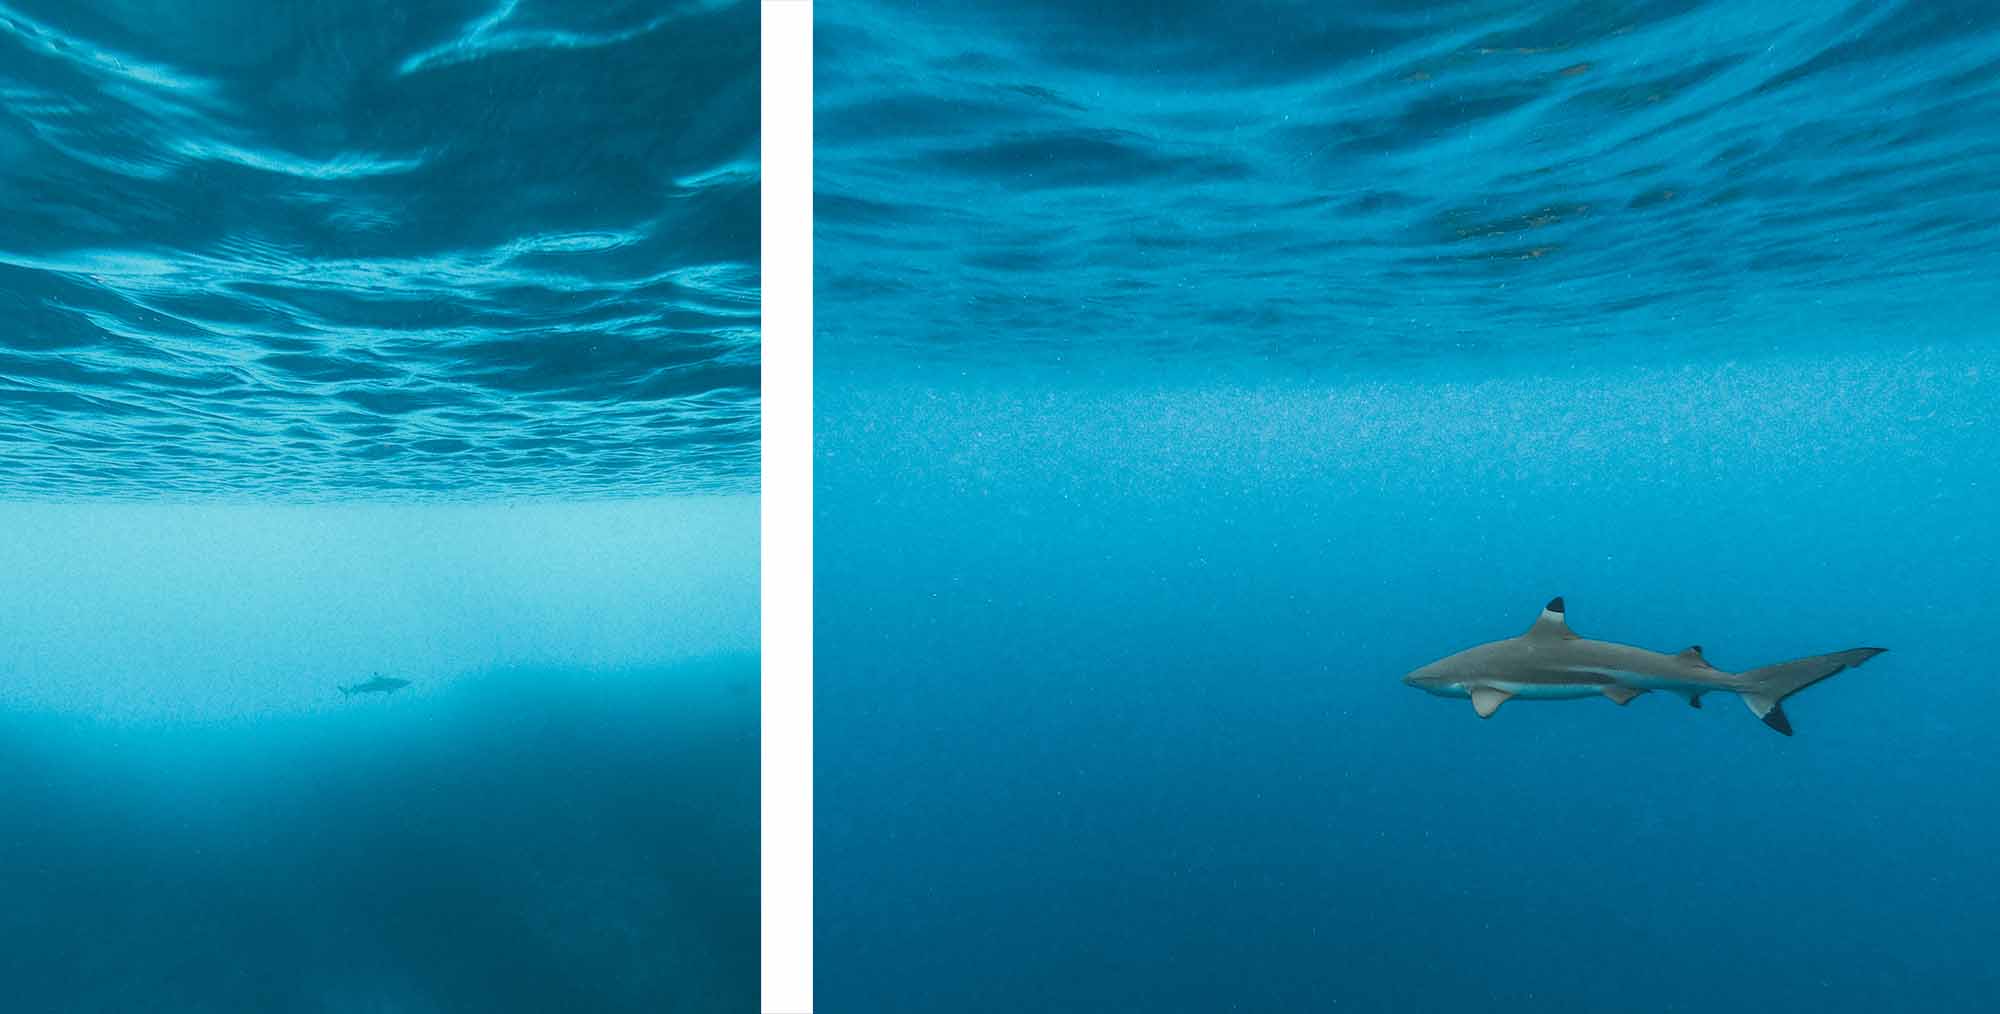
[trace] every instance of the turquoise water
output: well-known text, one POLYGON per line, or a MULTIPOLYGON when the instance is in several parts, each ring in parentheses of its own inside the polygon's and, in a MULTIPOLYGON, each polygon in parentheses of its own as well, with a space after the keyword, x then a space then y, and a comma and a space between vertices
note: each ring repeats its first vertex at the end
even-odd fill
POLYGON ((816 88, 817 229, 825 259, 816 290, 821 342, 839 352, 938 353, 1004 364, 1131 360, 1364 364, 1526 352, 1611 349, 1620 358, 1665 342, 1678 353, 1821 347, 1826 340, 1957 340, 1996 316, 1990 242, 2000 216, 1989 196, 2000 140, 1986 125, 2000 112, 1993 15, 1983 4, 1636 4, 1149 5, 1143 14, 1105 5, 945 3, 925 9, 843 0, 818 9, 816 88))
POLYGON ((0 355, 1 492, 10 497, 232 495, 281 498, 559 496, 752 491, 757 457, 757 27, 751 4, 618 3, 574 11, 543 3, 207 3, 176 7, 7 1, 0 9, 0 355))
POLYGON ((1569 4, 1151 6, 1140 12, 1056 4, 904 6, 851 2, 818 5, 817 999, 824 1010, 1181 1010, 1980 1011, 2000 987, 1983 953, 2000 900, 1979 859, 1999 829, 1980 802, 2000 790, 1984 716, 1995 708, 1992 492, 2000 483, 1996 233, 2000 161, 2000 19, 1983 5, 1569 4), (1473 644, 1520 634, 1556 594, 1579 634, 1671 652, 1695 644, 1730 671, 1867 644, 1892 650, 1785 703, 1797 735, 1779 737, 1727 698, 1508 703, 1491 721, 1399 682, 1410 670, 1473 644))
POLYGON ((751 3, 337 2, 135 4, 0 0, 0 898, 0 1008, 25 1012, 180 1012, 739 1011, 755 1009, 758 986, 758 11, 751 3), (390 695, 340 693, 375 673, 409 682, 390 695))

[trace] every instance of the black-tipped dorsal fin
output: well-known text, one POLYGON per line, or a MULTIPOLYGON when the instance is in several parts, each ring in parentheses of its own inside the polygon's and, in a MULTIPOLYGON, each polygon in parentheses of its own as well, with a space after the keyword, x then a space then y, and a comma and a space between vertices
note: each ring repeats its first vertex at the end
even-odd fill
POLYGON ((1564 599, 1560 595, 1548 603, 1539 617, 1524 636, 1531 637, 1553 637, 1565 639, 1576 639, 1577 635, 1566 625, 1564 599))
POLYGON ((1705 666, 1709 665, 1704 657, 1702 645, 1692 645, 1678 654, 1679 658, 1705 666))

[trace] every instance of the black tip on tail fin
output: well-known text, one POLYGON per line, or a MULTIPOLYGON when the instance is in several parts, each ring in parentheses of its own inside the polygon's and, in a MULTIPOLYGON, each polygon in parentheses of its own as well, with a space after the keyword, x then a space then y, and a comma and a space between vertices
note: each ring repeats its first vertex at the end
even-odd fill
POLYGON ((1788 718, 1780 705, 1773 707, 1762 717, 1762 721, 1772 729, 1788 737, 1793 735, 1793 730, 1788 718))
POLYGON ((1563 596, 1557 596, 1551 600, 1545 607, 1545 611, 1561 614, 1565 614, 1565 605, 1563 596))
POLYGON ((1781 706, 1786 699, 1811 686, 1864 663, 1884 651, 1880 648, 1859 648, 1809 657, 1747 671, 1738 675, 1739 693, 1752 712, 1771 728, 1787 736, 1792 735, 1792 727, 1781 706))

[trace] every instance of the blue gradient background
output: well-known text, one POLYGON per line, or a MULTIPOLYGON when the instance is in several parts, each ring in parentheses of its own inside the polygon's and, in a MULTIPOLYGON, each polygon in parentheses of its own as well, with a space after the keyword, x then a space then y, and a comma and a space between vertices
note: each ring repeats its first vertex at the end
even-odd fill
POLYGON ((2000 927, 2000 890, 1983 870, 2000 770, 1986 745, 1996 624, 1991 491, 2000 481, 1995 185, 2000 173, 2000 23, 1981 5, 1346 5, 1153 5, 1142 14, 1059 4, 901 6, 846 1, 818 7, 818 1003, 827 1011, 1185 1010, 1980 1011, 2000 987, 1982 944, 2000 927), (1398 684, 1406 671, 1466 645, 1520 633, 1556 593, 1582 634, 1672 651, 1697 642, 1725 669, 1870 643, 1893 651, 1790 702, 1797 737, 1777 737, 1734 702, 1517 703, 1490 720, 1398 684))

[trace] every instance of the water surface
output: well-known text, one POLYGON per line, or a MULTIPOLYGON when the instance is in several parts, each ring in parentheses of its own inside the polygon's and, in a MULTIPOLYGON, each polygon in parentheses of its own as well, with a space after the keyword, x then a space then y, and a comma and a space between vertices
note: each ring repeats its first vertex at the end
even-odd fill
POLYGON ((819 335, 839 359, 890 350, 998 363, 1159 360, 1373 363, 1520 352, 1806 348, 1855 338, 1954 339, 2000 315, 1991 283, 2000 139, 1989 126, 2000 113, 2000 20, 1982 3, 1728 4, 1153 4, 1140 13, 1106 5, 947 3, 923 7, 844 0, 819 7, 815 77, 819 335))
POLYGON ((757 459, 757 14, 750 3, 620 3, 579 10, 532 2, 272 4, 214 0, 176 8, 6 0, 0 7, 0 378, 0 495, 27 496, 483 497, 751 491, 757 459))

